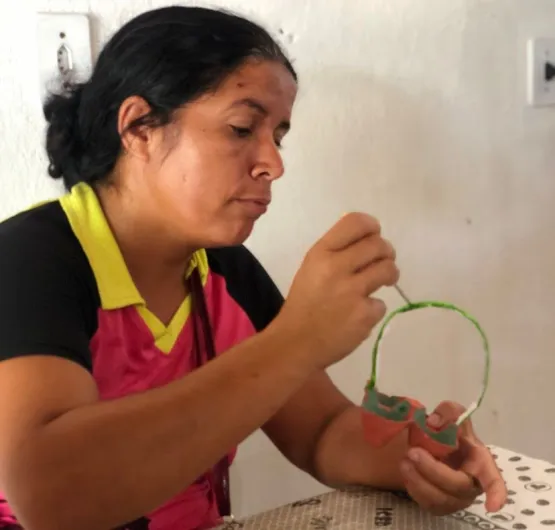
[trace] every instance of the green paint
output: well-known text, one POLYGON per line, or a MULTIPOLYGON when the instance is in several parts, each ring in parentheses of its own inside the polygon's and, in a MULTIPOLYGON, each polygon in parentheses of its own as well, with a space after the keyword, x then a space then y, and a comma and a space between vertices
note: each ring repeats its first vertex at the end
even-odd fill
POLYGON ((430 429, 427 424, 427 414, 425 409, 415 409, 413 417, 414 421, 418 426, 422 430, 431 438, 440 443, 452 447, 457 447, 457 424, 450 424, 439 431, 430 429))
POLYGON ((390 396, 380 393, 374 389, 368 391, 363 404, 363 408, 389 420, 399 422, 407 420, 409 414, 411 409, 411 404, 405 399, 395 396, 390 396))
POLYGON ((412 311, 425 308, 438 308, 453 311, 459 314, 472 323, 481 336, 482 340, 485 357, 485 364, 481 391, 477 401, 462 414, 457 420, 456 425, 459 425, 469 418, 481 404, 486 393, 489 380, 490 366, 490 355, 489 344, 485 333, 477 320, 465 311, 452 304, 438 301, 421 301, 407 304, 396 309, 387 316, 379 330, 372 352, 372 367, 371 376, 366 386, 366 391, 371 391, 376 387, 377 371, 377 360, 380 344, 387 327, 395 316, 412 311))

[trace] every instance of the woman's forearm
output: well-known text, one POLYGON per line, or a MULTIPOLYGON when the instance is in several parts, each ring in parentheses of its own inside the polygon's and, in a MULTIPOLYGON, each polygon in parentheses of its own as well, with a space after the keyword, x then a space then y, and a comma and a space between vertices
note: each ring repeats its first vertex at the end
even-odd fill
POLYGON ((214 361, 187 376, 164 387, 116 400, 100 402, 72 410, 37 430, 12 456, 5 486, 9 501, 26 530, 106 530, 143 516, 186 488, 228 451, 269 419, 302 384, 311 373, 310 365, 299 363, 300 345, 293 344, 268 330, 232 349, 214 361))

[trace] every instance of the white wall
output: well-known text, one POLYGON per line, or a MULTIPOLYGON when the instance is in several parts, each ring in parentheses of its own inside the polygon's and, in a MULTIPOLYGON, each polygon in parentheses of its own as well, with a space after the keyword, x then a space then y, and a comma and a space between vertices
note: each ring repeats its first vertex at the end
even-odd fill
MULTIPOLYGON (((529 36, 555 36, 555 4, 548 0, 352 0, 341 2, 227 0, 224 5, 259 18, 276 32, 280 27, 301 76, 301 90, 292 133, 286 142, 287 175, 276 187, 276 202, 249 243, 285 291, 307 247, 343 213, 356 208, 376 214, 396 245, 403 274, 402 284, 411 297, 446 299, 462 305, 479 318, 489 334, 493 351, 492 385, 483 408, 474 418, 485 440, 555 462, 555 416, 550 406, 554 399, 555 291, 555 207, 555 110, 525 108, 524 43, 529 36)), ((43 128, 36 79, 34 16, 37 10, 87 12, 93 14, 95 47, 131 15, 168 2, 140 0, 23 0, 0 7, 0 218, 60 191, 45 175, 45 159, 41 149, 43 128)), ((384 344, 383 376, 388 388, 423 398, 431 406, 444 397, 468 401, 477 388, 481 358, 478 341, 463 321, 430 312, 402 320, 384 344)), ((234 474, 234 501, 239 512, 247 513, 308 495, 322 489, 286 464, 263 437, 256 434, 243 445, 234 474), (265 487, 254 485, 259 478, 265 487)), ((369 367, 370 342, 331 371, 335 380, 350 397, 359 401, 369 367)), ((392 291, 385 296, 392 306, 401 302, 392 291)))

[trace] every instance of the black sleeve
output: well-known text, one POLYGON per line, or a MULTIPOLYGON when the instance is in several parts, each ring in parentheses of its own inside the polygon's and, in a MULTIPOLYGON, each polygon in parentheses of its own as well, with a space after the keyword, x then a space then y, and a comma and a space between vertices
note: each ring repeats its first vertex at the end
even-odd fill
POLYGON ((0 225, 0 361, 20 356, 39 354, 59 356, 76 362, 90 371, 92 367, 89 343, 96 326, 96 309, 98 305, 91 290, 92 271, 87 271, 88 261, 63 218, 57 218, 53 207, 21 215, 0 225))
POLYGON ((284 299, 278 288, 265 269, 253 254, 244 246, 227 248, 208 251, 209 266, 214 272, 225 276, 228 292, 245 311, 248 315, 256 330, 261 331, 275 318, 281 309, 284 299))

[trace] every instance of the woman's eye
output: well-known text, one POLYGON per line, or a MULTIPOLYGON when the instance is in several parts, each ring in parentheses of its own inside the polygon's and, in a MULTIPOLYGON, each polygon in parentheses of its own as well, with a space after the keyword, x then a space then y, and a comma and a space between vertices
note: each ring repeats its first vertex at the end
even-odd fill
POLYGON ((245 138, 251 135, 253 131, 249 128, 243 127, 231 126, 231 127, 233 131, 237 136, 241 138, 245 138))

